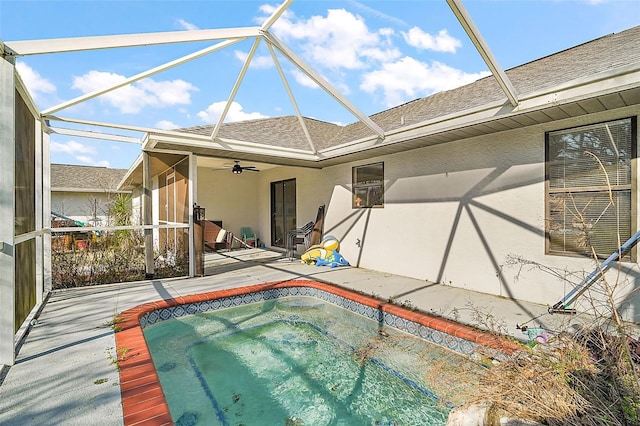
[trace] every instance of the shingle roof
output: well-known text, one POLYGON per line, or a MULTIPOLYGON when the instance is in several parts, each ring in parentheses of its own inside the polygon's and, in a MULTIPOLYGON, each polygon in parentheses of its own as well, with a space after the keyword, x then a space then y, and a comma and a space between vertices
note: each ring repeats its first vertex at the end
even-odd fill
MULTIPOLYGON (((283 116, 281 117, 268 118, 237 122, 224 123, 218 134, 219 138, 254 142, 268 145, 309 150, 310 146, 307 140, 297 117, 293 116, 283 116)), ((341 130, 341 126, 305 117, 303 120, 313 142, 335 138, 341 130)), ((209 136, 213 131, 214 125, 177 129, 180 131, 209 136)))
MULTIPOLYGON (((611 34, 508 70, 506 74, 520 95, 541 91, 583 77, 588 77, 597 73, 640 62, 640 26, 619 33, 611 34)), ((439 92, 372 115, 370 118, 386 132, 405 126, 444 116, 505 99, 505 95, 492 75, 455 89, 439 92)), ((288 116, 222 124, 218 137, 290 148, 309 149, 309 145, 296 117, 288 116)), ((319 150, 371 136, 373 132, 361 122, 341 126, 312 119, 304 118, 313 142, 319 150)), ((212 133, 214 126, 200 126, 176 130, 178 131, 208 135, 212 133)))
POLYGON ((87 192, 99 192, 116 191, 119 183, 127 172, 127 169, 112 169, 104 167, 83 166, 58 164, 51 164, 51 191, 78 190, 83 190, 87 192))

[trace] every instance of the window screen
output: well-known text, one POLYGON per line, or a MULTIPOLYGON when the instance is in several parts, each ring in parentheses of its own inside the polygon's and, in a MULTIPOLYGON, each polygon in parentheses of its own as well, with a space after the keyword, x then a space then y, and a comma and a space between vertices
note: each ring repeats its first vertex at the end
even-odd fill
POLYGON ((384 207, 384 162, 360 166, 356 166, 352 168, 352 208, 384 207))
POLYGON ((548 252, 560 254, 577 253, 591 256, 593 248, 598 257, 607 257, 632 235, 631 194, 632 160, 635 156, 635 119, 620 120, 547 133, 547 214, 548 252))

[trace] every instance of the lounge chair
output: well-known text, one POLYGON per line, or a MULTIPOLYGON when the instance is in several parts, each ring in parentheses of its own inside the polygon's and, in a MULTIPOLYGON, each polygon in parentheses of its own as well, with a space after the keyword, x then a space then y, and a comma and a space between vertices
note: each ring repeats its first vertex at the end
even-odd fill
POLYGON ((209 250, 216 251, 222 249, 229 249, 230 245, 228 242, 228 232, 212 221, 206 220, 204 223, 204 238, 205 250, 209 250))

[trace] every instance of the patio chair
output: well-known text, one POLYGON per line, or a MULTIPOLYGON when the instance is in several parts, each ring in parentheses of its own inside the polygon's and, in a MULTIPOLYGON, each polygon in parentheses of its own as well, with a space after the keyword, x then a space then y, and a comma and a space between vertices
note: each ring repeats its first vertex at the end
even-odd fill
POLYGON ((222 249, 228 248, 228 245, 226 239, 228 232, 219 225, 213 221, 207 220, 203 222, 204 226, 204 240, 205 250, 210 251, 216 251, 222 249))
POLYGON ((226 233, 226 248, 229 252, 230 251, 233 249, 233 243, 236 238, 234 236, 233 232, 230 232, 230 231, 226 233))
POLYGON ((243 242, 246 246, 257 247, 257 240, 258 240, 257 236, 252 230, 250 227, 241 227, 241 232, 240 230, 242 240, 243 242))
POLYGON ((300 228, 297 228, 288 232, 287 237, 287 245, 286 245, 288 256, 291 260, 295 257, 297 249, 297 244, 305 244, 305 249, 310 246, 310 242, 311 236, 315 226, 315 222, 309 222, 300 228))

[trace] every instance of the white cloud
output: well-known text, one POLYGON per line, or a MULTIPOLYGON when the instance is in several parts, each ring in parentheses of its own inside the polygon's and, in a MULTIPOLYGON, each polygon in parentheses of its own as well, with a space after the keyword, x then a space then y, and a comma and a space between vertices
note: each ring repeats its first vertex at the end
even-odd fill
MULTIPOLYGON (((296 68, 293 68, 290 72, 293 76, 296 82, 302 86, 307 87, 313 89, 320 89, 320 86, 317 84, 303 72, 296 68)), ((341 94, 346 95, 350 94, 351 92, 350 88, 347 85, 340 81, 334 82, 329 81, 328 77, 322 76, 327 82, 338 90, 341 94)))
MULTIPOLYGON (((250 64, 250 67, 253 68, 264 69, 273 67, 274 65, 273 59, 269 56, 264 56, 254 55, 250 64)), ((248 57, 248 54, 249 53, 237 50, 234 53, 236 58, 240 61, 244 63, 248 57)))
POLYGON ((172 122, 167 120, 161 120, 156 123, 156 128, 164 130, 172 130, 181 127, 172 122))
POLYGON ((83 164, 97 166, 109 167, 110 163, 106 160, 98 160, 93 157, 99 154, 93 146, 86 145, 70 139, 67 143, 51 142, 50 149, 52 153, 61 153, 70 155, 76 160, 83 164))
POLYGON ((153 101, 159 101, 159 106, 168 106, 182 104, 191 104, 190 91, 198 91, 192 84, 180 79, 168 81, 155 81, 149 78, 142 80, 138 83, 140 87, 146 94, 154 97, 153 101))
POLYGON ((182 19, 178 19, 176 22, 179 27, 186 30, 198 30, 199 28, 194 24, 188 22, 182 19))
POLYGON ((302 86, 314 89, 319 89, 320 87, 311 79, 305 74, 298 69, 296 68, 295 68, 291 70, 291 74, 292 74, 296 82, 302 86))
MULTIPOLYGON (((194 86, 183 80, 178 79, 169 81, 157 81, 147 78, 104 94, 97 98, 101 102, 117 108, 123 113, 135 114, 140 112, 145 107, 163 107, 191 103, 190 92, 199 90, 194 86)), ((126 77, 113 73, 92 70, 81 76, 74 77, 72 87, 80 90, 84 93, 89 93, 99 89, 121 83, 126 77)))
POLYGON ((103 160, 98 161, 91 157, 85 156, 76 156, 75 158, 82 163, 92 166, 109 167, 110 165, 109 161, 103 160))
POLYGON ((73 140, 71 140, 65 143, 51 142, 50 147, 50 151, 55 152, 64 153, 73 155, 78 153, 85 154, 94 154, 97 152, 94 147, 80 143, 73 140))
POLYGON ((39 73, 22 61, 16 61, 16 68, 27 88, 32 96, 37 99, 40 94, 50 94, 56 92, 56 87, 47 79, 42 77, 39 73))
POLYGON ((467 73, 438 62, 434 62, 430 65, 410 57, 405 57, 395 62, 384 64, 382 68, 365 74, 359 88, 368 93, 383 92, 384 102, 389 108, 419 97, 423 97, 436 92, 450 89, 470 83, 480 78, 490 75, 490 72, 472 73, 467 73))
POLYGON ((455 53, 457 48, 461 47, 462 44, 460 40, 456 39, 448 34, 447 30, 443 29, 435 36, 425 32, 417 27, 413 27, 407 32, 401 32, 407 44, 422 50, 432 50, 440 52, 446 52, 455 53))
POLYGON ((382 28, 378 31, 381 36, 388 37, 395 35, 395 30, 392 28, 382 28))
MULTIPOLYGON (((343 9, 330 9, 325 16, 298 17, 288 9, 273 26, 273 31, 297 51, 302 52, 301 56, 313 67, 329 75, 329 81, 345 95, 350 92, 346 83, 355 77, 360 79, 360 89, 383 100, 385 106, 395 106, 408 100, 469 83, 490 73, 467 73, 439 62, 426 63, 403 54, 397 44, 401 35, 406 45, 402 43, 403 50, 409 46, 420 49, 454 54, 462 45, 461 41, 453 37, 444 29, 433 36, 417 27, 396 33, 391 27, 369 29, 363 17, 343 9), (357 77, 354 72, 361 73, 357 77)), ((351 5, 357 7, 367 16, 372 15, 399 23, 391 16, 384 15, 355 1, 350 1, 351 5)), ((293 75, 298 83, 306 87, 317 87, 299 71, 292 71, 293 75)), ((275 10, 275 6, 265 5, 260 8, 262 14, 268 16, 275 10)))
MULTIPOLYGON (((286 40, 300 41, 304 57, 318 67, 335 70, 340 69, 362 69, 370 67, 372 62, 396 60, 401 54, 399 50, 390 43, 388 27, 377 32, 369 30, 363 18, 343 9, 329 9, 326 17, 314 15, 308 19, 299 19, 290 11, 286 11, 273 27, 274 33, 286 40)), ((274 11, 272 6, 262 6, 261 11, 267 15, 274 11)))
MULTIPOLYGON (((249 113, 245 112, 240 104, 236 102, 232 102, 224 121, 229 122, 243 121, 248 120, 264 118, 268 118, 269 117, 258 112, 253 112, 249 113)), ((210 124, 218 121, 222 114, 224 108, 227 102, 225 101, 221 101, 219 102, 215 102, 208 106, 206 110, 198 112, 198 116, 202 121, 210 124)))
POLYGON ((372 15, 378 18, 386 20, 396 25, 407 27, 409 25, 405 21, 401 19, 396 17, 382 12, 376 9, 367 6, 360 2, 355 1, 351 0, 353 1, 349 1, 349 4, 357 8, 370 15, 372 15))

